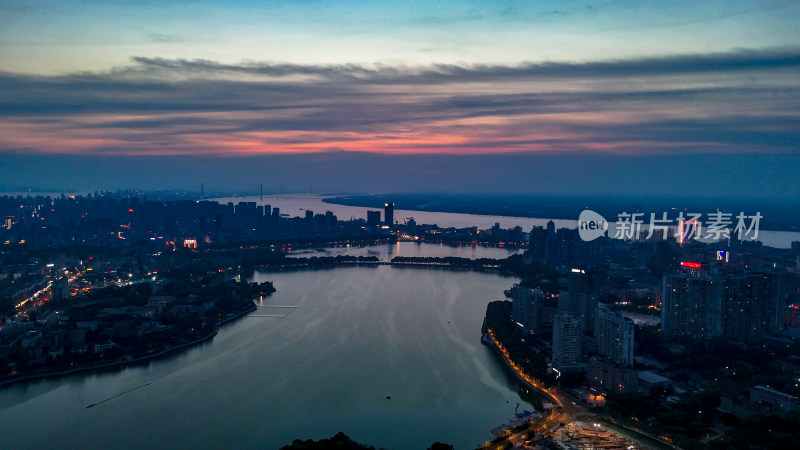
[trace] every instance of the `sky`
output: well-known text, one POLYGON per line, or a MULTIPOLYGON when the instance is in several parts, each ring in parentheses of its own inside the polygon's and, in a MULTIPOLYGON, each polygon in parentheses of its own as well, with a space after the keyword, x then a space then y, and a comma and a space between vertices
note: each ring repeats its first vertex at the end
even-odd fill
POLYGON ((0 190, 28 186, 55 188, 182 188, 205 184, 238 190, 263 183, 298 191, 316 183, 317 191, 429 191, 611 193, 635 192, 707 196, 798 197, 800 164, 800 4, 796 1, 543 1, 531 2, 473 1, 405 2, 317 1, 268 2, 148 1, 32 1, 0 1, 0 190))

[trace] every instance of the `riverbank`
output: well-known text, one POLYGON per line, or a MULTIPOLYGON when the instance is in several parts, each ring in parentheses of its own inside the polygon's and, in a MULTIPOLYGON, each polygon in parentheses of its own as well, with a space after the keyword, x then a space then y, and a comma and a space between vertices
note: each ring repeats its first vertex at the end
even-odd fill
POLYGON ((51 370, 35 373, 25 374, 8 378, 0 381, 0 388, 13 384, 18 383, 43 379, 60 377, 88 371, 100 371, 109 369, 120 368, 156 359, 212 339, 217 333, 220 326, 251 313, 257 310, 257 306, 253 303, 250 307, 219 320, 215 324, 212 330, 208 333, 195 339, 161 350, 157 352, 132 358, 94 364, 85 365, 62 370, 51 370))
POLYGON ((784 204, 776 205, 766 204, 762 201, 737 198, 704 199, 643 197, 631 198, 624 196, 607 196, 515 195, 427 194, 413 193, 395 193, 382 195, 346 195, 322 198, 322 202, 328 204, 374 209, 382 209, 386 200, 395 203, 395 211, 402 210, 410 212, 425 213, 456 214, 489 217, 563 221, 569 221, 575 228, 579 212, 588 208, 611 220, 621 212, 634 209, 638 212, 653 213, 672 211, 677 204, 688 210, 710 212, 719 209, 735 214, 741 211, 753 213, 760 212, 766 219, 760 223, 760 230, 796 233, 800 230, 797 204, 791 205, 784 204))
MULTIPOLYGON (((535 390, 553 401, 557 405, 563 415, 559 418, 559 422, 569 422, 578 418, 586 416, 587 411, 583 408, 574 405, 575 400, 562 391, 558 394, 564 398, 564 402, 550 391, 541 381, 526 374, 518 363, 514 362, 505 346, 493 333, 487 324, 488 310, 483 322, 481 342, 492 349, 494 353, 503 363, 506 369, 512 373, 517 381, 526 388, 535 390)), ((657 449, 671 448, 670 445, 640 430, 635 430, 616 422, 609 417, 597 416, 591 412, 592 420, 601 422, 613 429, 618 433, 640 444, 644 448, 657 449)))
POLYGON ((526 375, 517 369, 515 365, 501 348, 502 344, 498 343, 487 331, 483 331, 481 339, 481 343, 489 347, 503 363, 505 367, 514 377, 518 382, 528 389, 536 391, 560 407, 563 406, 561 400, 555 396, 540 382, 526 375))

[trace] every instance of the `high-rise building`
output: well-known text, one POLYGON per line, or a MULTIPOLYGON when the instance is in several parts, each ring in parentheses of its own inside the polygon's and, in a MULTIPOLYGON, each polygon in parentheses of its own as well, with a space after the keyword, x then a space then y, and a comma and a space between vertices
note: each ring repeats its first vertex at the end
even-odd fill
POLYGON ((394 223, 394 202, 386 202, 384 206, 384 219, 385 224, 391 227, 394 223))
POLYGON ((722 309, 724 288, 722 277, 706 276, 704 277, 690 277, 688 285, 688 313, 686 325, 687 335, 694 340, 708 340, 722 336, 722 309))
POLYGON ((688 310, 688 276, 685 274, 670 274, 663 277, 662 289, 661 322, 661 328, 662 336, 666 339, 672 339, 685 334, 685 320, 688 310))
POLYGON ((251 218, 256 217, 257 211, 256 205, 257 206, 256 202, 239 202, 236 208, 235 214, 239 217, 251 218))
POLYGON ((724 278, 712 276, 694 276, 689 273, 681 273, 664 276, 663 283, 662 306, 662 332, 664 337, 668 339, 677 339, 681 338, 698 341, 709 340, 723 335, 722 328, 724 292, 724 278))
POLYGON ((767 327, 769 331, 778 331, 783 330, 784 320, 784 315, 787 306, 793 303, 792 296, 794 292, 800 298, 800 279, 793 273, 782 271, 769 272, 769 290, 767 306, 767 327))
POLYGON ((367 225, 370 226, 376 226, 380 225, 381 219, 381 215, 380 211, 367 211, 367 225))
POLYGON ((790 278, 778 273, 766 273, 747 272, 743 273, 713 276, 707 275, 695 275, 688 273, 668 275, 664 277, 662 301, 662 331, 666 339, 686 339, 699 341, 722 337, 741 342, 747 342, 759 338, 763 333, 781 328, 782 323, 780 315, 793 285, 790 278))
POLYGON ((276 207, 272 209, 272 211, 271 228, 273 233, 277 233, 280 232, 280 225, 281 219, 280 212, 280 208, 276 207))
POLYGON ((572 315, 567 312, 560 312, 555 316, 553 326, 553 334, 552 357, 553 368, 560 373, 582 370, 584 366, 581 362, 581 346, 582 326, 581 319, 572 315))
POLYGON ((530 288, 516 284, 514 284, 511 289, 512 307, 512 319, 521 329, 524 328, 526 304, 531 301, 530 288))
POLYGON ((547 261, 549 257, 550 240, 547 231, 542 227, 533 227, 530 233, 529 245, 531 257, 537 261, 547 261))
POLYGON ((539 288, 534 289, 517 284, 514 284, 511 290, 512 294, 512 318, 522 330, 526 334, 532 334, 540 329, 543 319, 543 293, 539 288))
POLYGON ((582 330, 592 335, 595 325, 595 312, 597 305, 597 300, 590 287, 588 274, 582 269, 573 268, 569 274, 568 291, 560 291, 559 296, 558 307, 559 311, 567 312, 580 319, 582 326, 582 330))
POLYGON ((555 225, 553 221, 551 220, 549 220, 546 225, 546 228, 548 235, 554 236, 556 232, 555 229, 555 225))
POLYGON ((329 231, 335 228, 338 222, 338 218, 330 211, 326 211, 324 218, 324 228, 329 231))
POLYGON ((772 303, 769 294, 769 278, 767 274, 759 273, 748 273, 729 276, 725 283, 725 306, 723 327, 725 336, 737 341, 743 342, 752 341, 768 329, 768 318, 772 303))
POLYGON ((597 342, 599 354, 619 364, 627 366, 632 366, 634 361, 634 324, 631 320, 624 317, 617 311, 613 311, 604 306, 599 306, 597 312, 595 335, 597 342))

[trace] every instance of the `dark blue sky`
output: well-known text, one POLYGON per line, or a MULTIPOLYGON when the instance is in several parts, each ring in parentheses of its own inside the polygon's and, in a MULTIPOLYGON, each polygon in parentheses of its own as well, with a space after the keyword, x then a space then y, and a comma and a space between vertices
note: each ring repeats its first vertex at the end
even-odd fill
POLYGON ((307 155, 268 155, 228 158, 208 156, 144 156, 28 155, 16 153, 0 153, 0 190, 14 190, 22 186, 37 186, 45 188, 101 189, 134 188, 150 189, 177 188, 199 191, 199 184, 204 181, 207 191, 224 191, 257 192, 261 182, 269 191, 306 192, 313 186, 314 192, 425 192, 436 191, 461 193, 562 194, 594 196, 607 194, 636 196, 647 195, 686 198, 762 198, 796 200, 800 197, 800 185, 797 181, 800 165, 800 155, 701 154, 688 155, 633 156, 594 154, 546 155, 536 154, 470 155, 392 155, 333 152, 307 155))

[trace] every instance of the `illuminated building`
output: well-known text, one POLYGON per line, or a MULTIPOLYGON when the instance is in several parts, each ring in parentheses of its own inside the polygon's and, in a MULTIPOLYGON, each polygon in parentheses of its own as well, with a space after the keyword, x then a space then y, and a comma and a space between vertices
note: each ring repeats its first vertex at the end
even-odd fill
POLYGON ((384 223, 389 226, 393 226, 394 222, 394 202, 386 202, 384 206, 384 223))
POLYGON ((687 273, 695 277, 699 276, 703 274, 703 265, 699 263, 686 261, 680 262, 681 270, 683 273, 687 273))
POLYGON ((787 328, 792 329, 800 327, 800 305, 789 305, 785 307, 782 315, 783 325, 787 328))
POLYGON ((595 313, 597 306, 597 299, 592 293, 589 284, 589 277, 583 269, 574 268, 569 272, 568 291, 559 295, 558 308, 559 312, 566 312, 581 320, 582 329, 592 335, 595 325, 595 313))

